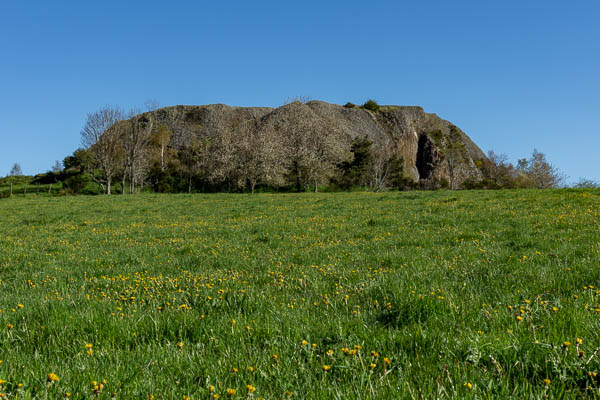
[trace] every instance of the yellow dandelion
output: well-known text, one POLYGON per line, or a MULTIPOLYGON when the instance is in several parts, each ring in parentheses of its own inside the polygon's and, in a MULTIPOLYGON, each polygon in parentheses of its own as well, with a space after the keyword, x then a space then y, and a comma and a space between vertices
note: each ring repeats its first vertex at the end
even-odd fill
POLYGON ((227 395, 230 396, 234 396, 237 392, 237 390, 232 388, 228 388, 226 391, 227 395))
POLYGON ((569 347, 571 343, 569 341, 565 341, 562 343, 562 347, 565 348, 569 347))
POLYGON ((329 371, 331 368, 331 366, 327 365, 323 365, 322 368, 323 371, 329 371))
POLYGON ((551 384, 551 380, 547 378, 542 381, 547 385, 550 385, 551 384))
POLYGON ((182 348, 184 345, 185 344, 181 341, 180 340, 177 344, 178 349, 179 348, 182 348))
POLYGON ((371 364, 369 365, 371 369, 375 369, 377 365, 373 363, 369 363, 371 364))
POLYGON ((257 389, 253 386, 249 384, 247 385, 246 386, 246 390, 251 393, 255 392, 256 390, 257 389))
POLYGON ((304 340, 302 340, 301 345, 303 346, 308 345, 308 341, 304 340))
POLYGON ((384 363, 388 365, 392 364, 391 363, 391 360, 389 358, 385 357, 384 359, 384 363))
POLYGON ((55 382, 60 380, 60 378, 54 373, 48 373, 47 377, 47 381, 50 382, 55 382))
POLYGON ((470 390, 472 389, 473 385, 470 383, 465 383, 464 386, 468 388, 470 390))

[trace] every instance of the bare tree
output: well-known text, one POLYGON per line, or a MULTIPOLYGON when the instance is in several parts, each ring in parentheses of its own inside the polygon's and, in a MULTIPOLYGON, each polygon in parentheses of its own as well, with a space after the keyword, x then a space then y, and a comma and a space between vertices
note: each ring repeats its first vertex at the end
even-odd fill
POLYGON ((350 157, 348 144, 341 129, 331 122, 320 116, 314 114, 310 107, 297 101, 286 106, 286 119, 281 125, 280 130, 286 149, 286 160, 289 166, 290 172, 296 181, 297 190, 301 190, 302 185, 306 189, 310 184, 314 185, 314 190, 318 192, 318 184, 327 182, 337 170, 337 166, 341 161, 350 157))
POLYGON ((62 172, 63 168, 63 167, 60 161, 58 160, 56 160, 55 163, 51 169, 51 173, 52 172, 56 174, 62 172))
POLYGON ((531 158, 526 161, 520 160, 519 164, 521 168, 533 181, 538 189, 556 188, 562 186, 566 179, 558 169, 547 161, 545 154, 534 149, 531 158))
POLYGON ((261 128, 256 127, 252 120, 241 125, 238 131, 236 143, 236 162, 239 171, 239 175, 243 185, 247 181, 250 187, 252 193, 254 193, 256 185, 261 182, 276 186, 283 184, 284 180, 285 166, 284 160, 285 154, 285 148, 276 131, 269 126, 265 126, 261 128))
POLYGON ((179 151, 179 157, 181 164, 184 168, 188 176, 188 193, 192 193, 192 183, 194 175, 201 173, 205 173, 208 174, 209 156, 212 151, 212 144, 208 137, 203 139, 204 140, 194 139, 186 144, 184 148, 179 151))
POLYGON ((12 176, 19 176, 23 175, 22 169, 19 163, 14 163, 10 171, 9 175, 12 176))
POLYGON ((452 190, 456 189, 456 176, 461 164, 466 160, 466 151, 464 143, 463 143, 461 134, 457 127, 453 125, 450 125, 448 134, 445 139, 446 139, 444 154, 448 170, 450 183, 450 189, 452 190))
POLYGON ((170 143, 171 133, 169 129, 166 125, 162 125, 158 127, 156 132, 152 138, 152 143, 159 148, 160 156, 160 163, 161 171, 164 171, 166 167, 166 159, 168 154, 167 151, 167 147, 170 143))
POLYGON ((106 193, 110 195, 112 180, 119 167, 119 162, 122 152, 119 135, 115 130, 110 130, 115 124, 125 118, 125 114, 121 108, 109 106, 106 106, 95 112, 88 114, 85 124, 81 132, 81 141, 84 148, 90 150, 94 158, 95 166, 101 170, 103 177, 99 179, 93 172, 92 176, 103 188, 106 183, 106 193))
POLYGON ((136 179, 139 178, 144 166, 146 159, 146 153, 148 149, 152 135, 151 135, 154 122, 150 114, 135 115, 136 111, 132 110, 130 114, 132 116, 129 121, 124 121, 118 125, 116 130, 121 138, 124 154, 123 174, 129 178, 129 194, 134 193, 136 179))
POLYGON ((376 144, 373 150, 373 161, 370 168, 371 181, 370 186, 377 192, 381 191, 387 186, 391 170, 391 166, 390 160, 392 159, 394 152, 394 148, 391 143, 389 138, 387 138, 380 143, 376 144))
POLYGON ((145 101, 144 106, 147 111, 150 111, 148 112, 154 111, 160 108, 160 102, 156 99, 149 99, 145 101))

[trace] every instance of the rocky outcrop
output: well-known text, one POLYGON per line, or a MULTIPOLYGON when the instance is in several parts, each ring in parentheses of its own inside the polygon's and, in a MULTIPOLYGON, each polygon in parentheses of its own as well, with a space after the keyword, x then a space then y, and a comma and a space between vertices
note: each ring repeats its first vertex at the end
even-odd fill
MULTIPOLYGON (((306 119, 311 119, 331 128, 341 130, 349 145, 353 138, 366 136, 378 146, 385 146, 403 157, 406 175, 416 181, 429 182, 437 182, 450 179, 445 161, 445 152, 451 123, 416 106, 383 106, 376 112, 357 107, 349 108, 320 101, 311 101, 307 103, 294 102, 276 109, 265 107, 232 107, 222 104, 198 106, 185 106, 181 105, 162 108, 143 116, 154 120, 154 126, 166 125, 171 132, 171 146, 180 148, 195 138, 218 135, 225 131, 234 132, 242 124, 251 120, 258 130, 270 124, 282 129, 293 129, 299 115, 306 119)), ((459 184, 468 178, 480 179, 481 174, 474 161, 486 159, 480 148, 463 132, 459 130, 464 147, 464 157, 461 157, 460 166, 455 173, 455 181, 459 184)))

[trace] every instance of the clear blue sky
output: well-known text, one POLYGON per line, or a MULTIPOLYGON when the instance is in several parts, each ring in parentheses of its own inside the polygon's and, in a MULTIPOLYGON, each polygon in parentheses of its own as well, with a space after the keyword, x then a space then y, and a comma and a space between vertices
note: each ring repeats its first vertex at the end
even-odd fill
POLYGON ((372 97, 382 104, 419 105, 460 126, 485 151, 490 149, 508 154, 512 161, 530 155, 534 147, 546 154, 549 160, 575 181, 582 177, 600 180, 600 2, 596 0, 416 1, 221 1, 12 1, 5 0, 0 7, 0 176, 6 175, 15 161, 20 163, 26 175, 45 171, 80 145, 80 131, 87 113, 107 104, 129 108, 155 97, 162 105, 222 103, 249 106, 279 106, 289 97, 304 96, 340 104, 350 101, 359 104, 372 97))

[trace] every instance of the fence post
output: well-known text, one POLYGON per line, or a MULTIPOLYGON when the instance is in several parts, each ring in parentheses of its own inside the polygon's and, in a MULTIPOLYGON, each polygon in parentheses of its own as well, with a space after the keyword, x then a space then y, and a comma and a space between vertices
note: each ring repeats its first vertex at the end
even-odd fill
POLYGON ((51 192, 52 187, 52 183, 51 182, 48 193, 50 194, 51 192))
POLYGON ((13 190, 13 184, 11 181, 10 186, 10 195, 12 198, 13 190))

